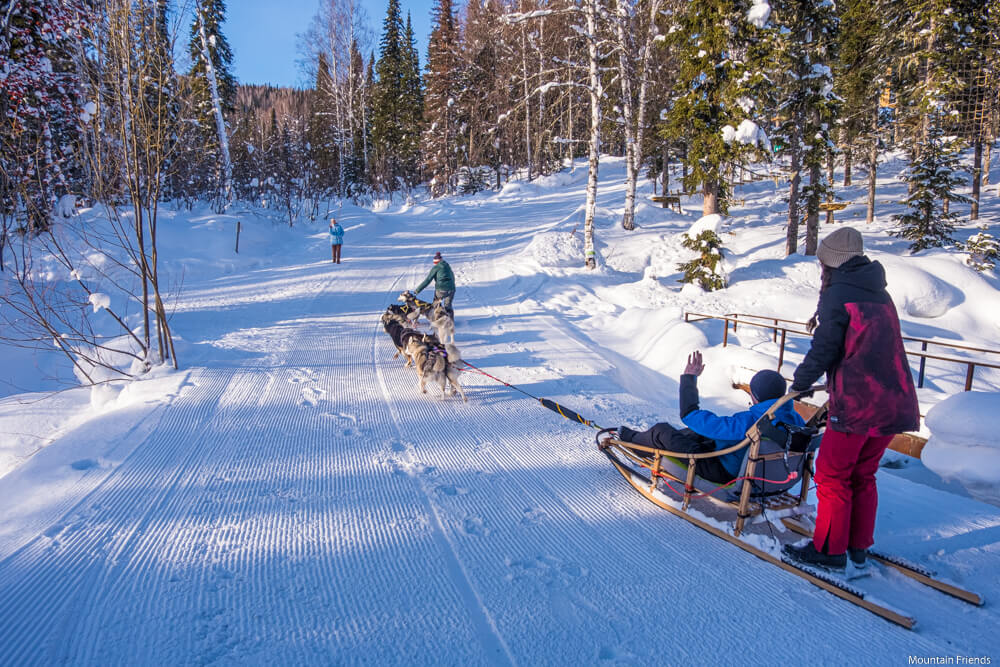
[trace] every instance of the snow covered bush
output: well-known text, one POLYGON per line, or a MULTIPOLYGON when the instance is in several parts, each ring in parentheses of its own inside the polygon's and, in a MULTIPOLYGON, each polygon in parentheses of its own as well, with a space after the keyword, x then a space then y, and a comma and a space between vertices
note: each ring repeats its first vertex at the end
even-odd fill
POLYGON ((707 228, 694 236, 683 234, 682 247, 698 252, 698 257, 677 266, 685 274, 679 282, 696 284, 706 291, 713 291, 725 288, 727 284, 726 274, 722 270, 722 242, 716 232, 707 228))
POLYGON ((966 263, 977 271, 981 272, 993 269, 997 259, 1000 255, 1000 244, 994 236, 989 233, 987 225, 982 225, 979 232, 968 239, 966 243, 962 246, 965 251, 969 253, 966 263))
POLYGON ((944 478, 959 481, 975 498, 995 504, 1000 504, 1000 442, 995 435, 1000 429, 1000 392, 969 392, 955 395, 937 404, 928 413, 924 422, 932 433, 920 456, 923 463, 944 478))

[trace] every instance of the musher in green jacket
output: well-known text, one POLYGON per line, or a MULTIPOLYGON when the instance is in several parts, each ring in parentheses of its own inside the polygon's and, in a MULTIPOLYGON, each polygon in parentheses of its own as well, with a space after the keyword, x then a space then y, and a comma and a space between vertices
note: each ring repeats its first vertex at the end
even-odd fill
POLYGON ((435 295, 454 320, 454 313, 452 305, 455 293, 455 281, 453 272, 449 264, 442 259, 441 252, 436 252, 433 261, 434 265, 428 275, 414 290, 414 294, 418 294, 429 285, 432 279, 435 283, 435 295))

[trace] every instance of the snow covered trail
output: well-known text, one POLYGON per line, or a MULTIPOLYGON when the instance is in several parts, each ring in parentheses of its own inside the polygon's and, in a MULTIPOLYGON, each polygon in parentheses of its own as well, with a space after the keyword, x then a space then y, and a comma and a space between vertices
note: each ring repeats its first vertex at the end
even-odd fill
MULTIPOLYGON (((179 307, 174 329, 202 332, 203 341, 187 341, 197 362, 176 397, 143 429, 113 435, 131 452, 93 481, 65 492, 72 496, 0 546, 0 664, 593 664, 607 661, 643 664, 788 663, 905 662, 908 655, 1000 654, 993 609, 970 610, 933 593, 918 598, 914 584, 893 579, 886 584, 929 629, 913 634, 881 621, 666 514, 632 492, 592 444, 593 431, 566 421, 486 377, 464 373, 469 402, 419 393, 416 375, 397 359, 377 317, 402 289, 415 287, 438 248, 453 265, 459 281, 457 342, 466 359, 538 396, 548 396, 610 426, 625 415, 658 410, 628 394, 615 380, 631 372, 607 360, 628 361, 596 350, 559 315, 523 304, 542 287, 542 277, 510 278, 505 263, 532 237, 522 224, 531 198, 499 221, 471 207, 420 218, 419 230, 401 214, 350 213, 340 217, 349 232, 342 265, 298 260, 190 288, 179 307)), ((915 486, 898 479, 888 485, 886 513, 898 512, 915 486)), ((995 532, 1000 515, 980 508, 976 528, 995 532)), ((320 234, 305 251, 312 257, 327 258, 326 239, 320 234)), ((539 222, 563 218, 553 203, 539 222)))

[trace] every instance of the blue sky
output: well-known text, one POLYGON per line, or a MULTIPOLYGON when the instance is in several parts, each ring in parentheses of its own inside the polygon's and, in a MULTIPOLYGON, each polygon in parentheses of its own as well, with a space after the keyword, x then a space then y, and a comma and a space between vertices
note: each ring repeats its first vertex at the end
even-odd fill
MULTIPOLYGON (((319 5, 319 0, 228 0, 226 21, 223 30, 234 54, 234 73, 240 83, 269 84, 288 86, 311 87, 312 81, 303 80, 296 61, 300 58, 297 35, 306 30, 319 5)), ((410 12, 420 51, 421 67, 425 63, 427 38, 430 31, 431 0, 401 0, 401 7, 405 22, 406 11, 410 12)), ((375 36, 372 47, 376 53, 388 0, 360 0, 368 15, 370 26, 375 36)))

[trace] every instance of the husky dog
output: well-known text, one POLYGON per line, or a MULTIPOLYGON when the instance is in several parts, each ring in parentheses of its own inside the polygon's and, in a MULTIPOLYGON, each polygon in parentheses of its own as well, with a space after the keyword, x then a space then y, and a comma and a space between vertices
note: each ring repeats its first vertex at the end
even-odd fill
POLYGON ((438 336, 443 342, 454 343, 454 339, 455 327, 454 320, 445 308, 439 304, 434 307, 431 315, 430 322, 431 326, 436 330, 438 336))
POLYGON ((382 318, 384 324, 388 319, 398 322, 401 326, 412 327, 419 314, 418 310, 412 309, 405 305, 400 305, 390 304, 387 308, 382 318))
POLYGON ((413 292, 406 290, 399 295, 398 300, 404 302, 404 308, 408 308, 412 315, 409 315, 414 322, 421 316, 428 317, 428 315, 438 302, 437 296, 432 302, 426 302, 418 299, 413 292))
POLYGON ((426 334, 405 324, 401 324, 391 312, 387 310, 382 317, 383 328, 392 340, 397 352, 394 358, 398 358, 401 353, 406 359, 405 366, 410 366, 413 361, 406 350, 409 339, 415 339, 428 344, 440 346, 440 341, 432 334, 426 334))
POLYGON ((457 356, 459 351, 453 345, 443 346, 431 344, 413 337, 408 340, 405 353, 414 360, 414 367, 418 375, 420 388, 423 393, 427 393, 426 386, 428 381, 440 385, 443 399, 446 395, 447 383, 451 382, 451 395, 455 395, 456 391, 461 394, 463 402, 467 402, 466 396, 458 378, 458 370, 454 365, 455 361, 450 358, 449 348, 457 356))

